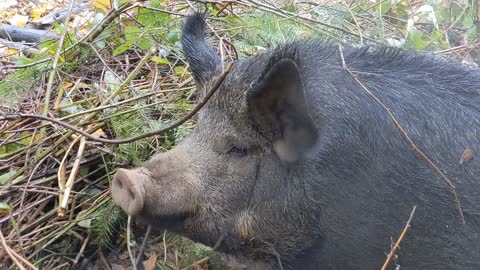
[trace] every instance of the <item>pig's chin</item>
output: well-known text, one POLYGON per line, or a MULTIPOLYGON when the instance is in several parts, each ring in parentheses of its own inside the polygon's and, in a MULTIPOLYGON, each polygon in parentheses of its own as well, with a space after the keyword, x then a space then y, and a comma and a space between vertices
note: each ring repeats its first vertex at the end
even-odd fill
POLYGON ((178 213, 180 214, 164 215, 156 215, 142 214, 137 217, 142 222, 152 226, 154 228, 159 229, 163 229, 174 232, 181 232, 186 224, 190 218, 190 215, 185 213, 178 213))

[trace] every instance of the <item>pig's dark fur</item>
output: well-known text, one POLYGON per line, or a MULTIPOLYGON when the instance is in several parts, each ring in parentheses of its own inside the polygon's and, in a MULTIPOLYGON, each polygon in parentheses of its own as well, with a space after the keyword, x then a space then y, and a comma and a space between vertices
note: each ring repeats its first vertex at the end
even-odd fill
MULTIPOLYGON (((260 268, 279 268, 279 260, 285 269, 379 269, 408 219, 413 207, 417 208, 410 227, 390 268, 400 265, 401 269, 480 269, 480 166, 478 157, 458 164, 462 154, 467 147, 475 154, 480 151, 480 70, 430 56, 388 48, 342 48, 346 65, 368 89, 388 107, 416 145, 425 153, 449 176, 456 188, 465 218, 463 224, 450 186, 410 145, 384 109, 358 85, 342 66, 339 47, 316 41, 297 41, 237 62, 222 86, 198 116, 197 126, 192 134, 173 150, 155 157, 144 165, 158 194, 152 191, 141 215, 162 228, 175 213, 187 219, 179 226, 169 228, 212 247, 222 235, 226 237, 218 249, 226 254, 243 258, 260 268), (293 93, 283 89, 284 84, 299 90, 293 93), (164 199, 157 197, 172 193, 176 194, 164 199), (183 177, 192 178, 185 187, 183 177)), ((183 32, 182 44, 200 93, 211 87, 222 70, 221 62, 214 50, 205 40, 203 14, 194 14, 187 19, 183 32)))

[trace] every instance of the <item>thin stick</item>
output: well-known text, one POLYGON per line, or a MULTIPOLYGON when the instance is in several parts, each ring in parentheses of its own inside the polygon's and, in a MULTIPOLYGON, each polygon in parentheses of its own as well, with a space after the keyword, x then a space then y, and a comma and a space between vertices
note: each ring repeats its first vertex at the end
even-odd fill
POLYGON ((77 255, 74 260, 74 265, 78 264, 78 263, 83 255, 86 247, 89 242, 89 240, 91 236, 91 231, 89 231, 86 238, 83 242, 81 247, 77 255))
MULTIPOLYGON (((73 148, 81 138, 85 138, 83 137, 76 137, 70 144, 66 151, 65 150, 64 156, 59 165, 57 173, 58 182, 59 194, 58 199, 59 197, 59 204, 61 205, 63 201, 65 186, 66 188, 66 167, 67 159, 70 153, 73 148)), ((58 211, 58 215, 60 216, 64 216, 65 212, 60 209, 59 207, 58 211)))
POLYGON ((145 249, 147 242, 148 239, 150 235, 151 230, 151 226, 149 224, 146 232, 137 256, 135 264, 138 265, 140 262, 143 256, 143 253, 145 249))
MULTIPOLYGON (((43 115, 46 116, 48 115, 50 99, 51 94, 52 90, 54 77, 57 72, 57 67, 60 56, 62 51, 61 49, 63 46, 65 38, 68 28, 68 23, 70 19, 70 15, 72 11, 75 1, 71 0, 69 8, 67 12, 67 16, 65 17, 63 30, 61 34, 60 39, 58 42, 58 49, 55 54, 52 61, 52 69, 50 72, 47 84, 47 87, 45 95, 45 102, 43 110, 43 115)), ((41 138, 45 136, 45 128, 40 128, 40 136, 41 138)))
POLYGON ((133 270, 137 270, 136 262, 132 251, 131 248, 131 239, 130 235, 131 231, 131 217, 129 214, 127 221, 127 248, 128 252, 132 265, 133 270))
POLYGON ((36 267, 27 260, 18 254, 8 246, 2 233, 0 229, 0 241, 2 244, 2 245, 7 253, 15 263, 19 269, 25 270, 25 268, 17 261, 19 260, 24 263, 27 267, 33 270, 38 270, 38 268, 36 267))
POLYGON ((19 244, 21 252, 25 255, 23 249, 23 242, 20 237, 20 229, 21 223, 24 217, 28 212, 25 210, 23 210, 24 201, 26 196, 26 190, 31 180, 39 168, 47 158, 48 157, 44 157, 43 159, 38 162, 30 173, 30 176, 29 176, 21 197, 19 210, 20 208, 20 213, 26 213, 24 214, 19 214, 18 221, 17 219, 18 228, 19 244))
MULTIPOLYGON (((194 262, 194 263, 184 268, 180 269, 181 270, 188 270, 194 268, 195 270, 195 266, 199 264, 201 264, 208 261, 210 258, 211 257, 207 256, 203 258, 194 262)), ((201 268, 202 267, 198 268, 201 269, 201 268)))
POLYGON ((16 114, 5 114, 0 120, 13 120, 19 118, 31 118, 49 121, 53 123, 57 124, 74 131, 86 137, 91 140, 100 142, 108 144, 123 144, 133 142, 145 138, 160 134, 175 128, 186 122, 188 120, 200 110, 208 101, 219 88, 230 71, 233 67, 233 63, 229 63, 224 73, 220 76, 211 90, 207 94, 201 102, 196 105, 197 106, 184 117, 165 128, 160 129, 148 132, 141 135, 125 139, 105 139, 94 136, 84 131, 79 128, 64 122, 60 121, 56 119, 40 115, 18 113, 16 114))
POLYGON ((442 170, 417 146, 409 136, 400 124, 391 111, 383 102, 370 91, 368 89, 353 73, 347 66, 344 59, 341 45, 339 45, 340 55, 342 63, 342 68, 347 71, 357 84, 371 97, 384 109, 407 141, 412 147, 414 151, 418 153, 428 163, 450 186, 455 199, 460 216, 462 224, 465 224, 464 216, 461 204, 455 187, 452 182, 442 170))
POLYGON ((72 189, 74 180, 80 167, 80 163, 85 147, 86 141, 85 137, 81 137, 79 146, 76 158, 74 162, 74 166, 72 168, 68 179, 64 190, 63 191, 63 200, 61 203, 59 212, 65 214, 67 207, 68 200, 72 189))
POLYGON ((3 247, 5 251, 9 256, 11 259, 19 269, 24 270, 26 269, 22 266, 22 265, 12 253, 12 251, 7 244, 5 240, 1 231, 0 229, 0 240, 3 247))
POLYGON ((164 231, 163 236, 163 242, 162 240, 164 247, 164 263, 168 262, 167 261, 167 251, 166 236, 166 231, 164 231))
POLYGON ((416 206, 414 206, 412 210, 409 218, 400 235, 398 239, 392 248, 385 261, 381 269, 381 270, 385 270, 390 262, 399 246, 400 243, 403 239, 406 234, 407 231, 411 225, 410 224, 416 209, 416 206))

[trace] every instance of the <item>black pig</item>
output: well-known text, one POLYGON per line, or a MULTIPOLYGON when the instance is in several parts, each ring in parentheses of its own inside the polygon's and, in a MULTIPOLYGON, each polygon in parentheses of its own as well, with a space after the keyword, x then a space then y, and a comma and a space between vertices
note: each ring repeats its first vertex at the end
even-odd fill
MULTIPOLYGON (((219 90, 199 113, 196 126, 190 135, 172 150, 155 156, 139 168, 118 170, 111 187, 113 200, 130 215, 140 217, 154 226, 171 230, 212 247, 221 239, 219 251, 239 261, 249 269, 380 269, 415 205, 416 209, 409 229, 388 269, 480 269, 480 165, 474 154, 480 150, 480 70, 429 56, 388 48, 369 47, 359 48, 341 47, 316 41, 297 41, 237 62, 219 90), (449 184, 410 144, 383 107, 369 95, 342 66, 343 61, 361 83, 389 109, 412 140, 452 181, 458 195, 457 201, 449 184), (461 158, 466 149, 473 157, 461 158), (464 221, 460 213, 457 203, 461 204, 464 221)), ((182 44, 199 92, 204 94, 213 85, 225 65, 205 38, 205 22, 202 14, 188 16, 183 29, 182 44)))

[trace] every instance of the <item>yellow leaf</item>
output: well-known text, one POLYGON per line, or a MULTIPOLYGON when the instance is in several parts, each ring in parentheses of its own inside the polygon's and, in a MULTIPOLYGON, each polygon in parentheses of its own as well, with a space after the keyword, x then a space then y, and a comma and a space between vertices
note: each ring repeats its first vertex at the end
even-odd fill
POLYGON ((18 51, 12 48, 6 48, 4 51, 4 52, 6 55, 10 55, 18 57, 20 55, 16 52, 18 51))
POLYGON ((67 90, 71 88, 74 84, 71 82, 67 81, 63 81, 62 83, 64 88, 65 89, 67 90))
POLYGON ((101 137, 105 138, 106 136, 105 132, 101 129, 99 129, 92 133, 92 135, 96 137, 101 137))
POLYGON ((92 5, 99 9, 100 9, 106 13, 111 8, 110 1, 111 0, 93 0, 92 3, 92 5))
POLYGON ((33 22, 37 22, 46 12, 47 11, 46 8, 42 7, 42 8, 35 9, 31 11, 32 20, 33 22))
POLYGON ((24 27, 28 21, 28 16, 24 16, 16 14, 11 18, 9 19, 9 23, 12 25, 20 27, 24 27))

